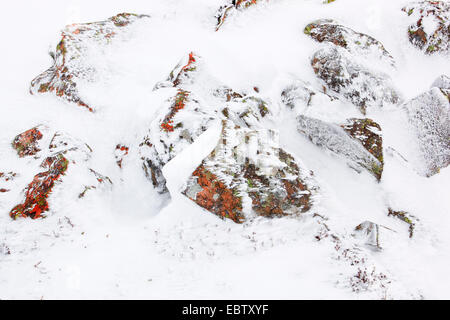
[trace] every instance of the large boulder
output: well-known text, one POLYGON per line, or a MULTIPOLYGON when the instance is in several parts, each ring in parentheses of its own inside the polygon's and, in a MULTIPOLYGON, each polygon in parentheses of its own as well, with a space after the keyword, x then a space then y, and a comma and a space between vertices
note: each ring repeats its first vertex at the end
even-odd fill
POLYGON ((217 215, 224 218, 229 218, 238 223, 256 215, 270 217, 300 214, 309 210, 313 204, 313 195, 317 188, 312 180, 311 173, 299 162, 278 146, 278 137, 276 132, 266 129, 251 129, 239 126, 228 120, 223 120, 221 137, 216 147, 207 158, 205 158, 191 176, 183 193, 200 206, 217 215))
POLYGON ((332 47, 331 46, 319 50, 313 56, 311 60, 311 64, 316 75, 330 91, 329 93, 346 99, 358 107, 364 115, 368 106, 377 106, 381 107, 387 104, 397 104, 399 101, 399 95, 396 91, 388 75, 379 71, 370 69, 364 65, 359 63, 344 49, 338 46, 332 47))
POLYGON ((450 51, 450 13, 450 4, 446 1, 419 1, 417 2, 413 2, 402 8, 402 10, 408 14, 412 22, 408 28, 408 33, 409 41, 415 46, 427 54, 440 53, 448 54, 450 51))
MULTIPOLYGON (((428 91, 418 96, 403 104, 402 108, 407 112, 409 121, 416 135, 421 155, 421 162, 417 169, 422 174, 429 177, 437 173, 443 168, 447 167, 450 163, 450 105, 448 97, 448 89, 433 87, 428 91)), ((441 80, 434 84, 439 85, 441 80)))
POLYGON ((139 19, 149 17, 145 15, 139 15, 127 13, 121 13, 104 21, 69 25, 61 32, 61 39, 56 48, 56 52, 50 52, 54 61, 54 65, 31 81, 30 94, 40 94, 50 92, 65 100, 86 108, 90 111, 95 110, 79 94, 78 87, 80 81, 89 81, 95 74, 95 67, 90 64, 88 58, 89 54, 98 54, 102 52, 102 48, 110 43, 128 28, 127 26, 139 19))
POLYGON ((380 126, 371 119, 348 119, 347 123, 339 125, 325 122, 321 120, 301 115, 298 118, 298 124, 297 128, 298 132, 307 137, 313 143, 320 147, 325 148, 342 157, 346 160, 350 167, 358 171, 363 168, 369 171, 378 181, 382 178, 383 167, 382 139, 380 126))
POLYGON ((370 36, 362 33, 357 32, 345 26, 338 24, 336 21, 328 19, 322 19, 313 22, 307 25, 304 30, 304 33, 320 43, 329 43, 346 49, 349 53, 364 57, 382 61, 389 65, 394 65, 394 59, 385 48, 381 42, 370 36))

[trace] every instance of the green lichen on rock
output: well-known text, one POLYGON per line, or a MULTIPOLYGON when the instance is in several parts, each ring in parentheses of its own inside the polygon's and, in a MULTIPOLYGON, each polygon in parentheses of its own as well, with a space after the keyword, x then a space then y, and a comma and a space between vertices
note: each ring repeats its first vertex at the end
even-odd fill
POLYGON ((397 218, 403 221, 409 225, 409 237, 412 238, 414 234, 415 226, 415 221, 417 221, 418 220, 407 212, 403 211, 394 211, 393 209, 389 208, 388 209, 388 216, 392 216, 397 218))

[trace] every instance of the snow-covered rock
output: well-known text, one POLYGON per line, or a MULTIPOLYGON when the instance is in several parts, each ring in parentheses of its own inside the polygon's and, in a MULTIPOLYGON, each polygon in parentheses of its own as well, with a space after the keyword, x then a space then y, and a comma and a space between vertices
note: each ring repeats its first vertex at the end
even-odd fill
POLYGON ((329 123, 324 121, 301 115, 297 117, 298 122, 297 131, 309 138, 312 142, 318 146, 329 150, 345 158, 348 162, 349 166, 358 171, 363 168, 371 172, 380 181, 383 168, 382 139, 380 126, 371 119, 348 119, 348 123, 341 125, 329 123))
POLYGON ((408 114, 409 121, 415 132, 421 155, 422 160, 417 170, 422 174, 426 176, 431 176, 437 173, 443 168, 447 167, 450 163, 450 104, 447 96, 443 91, 444 89, 433 87, 428 91, 409 101, 403 104, 402 107, 408 114))
POLYGON ((367 108, 371 106, 382 106, 386 104, 397 104, 400 100, 399 95, 393 85, 389 76, 379 71, 371 69, 359 63, 355 62, 352 56, 344 49, 340 47, 326 47, 316 52, 311 59, 311 64, 316 75, 330 91, 330 93, 346 99, 360 108, 361 112, 365 114, 367 108))
POLYGON ((431 1, 427 0, 414 2, 401 9, 409 15, 413 23, 408 28, 408 35, 411 43, 428 54, 439 53, 449 54, 450 50, 450 4, 446 1, 431 1))
POLYGON ((45 212, 50 210, 48 199, 51 195, 56 185, 60 185, 66 178, 67 173, 72 175, 75 180, 83 184, 74 187, 80 192, 78 197, 83 198, 87 190, 95 189, 104 184, 112 185, 112 181, 89 167, 89 160, 91 156, 92 150, 89 146, 66 134, 56 131, 56 132, 45 126, 38 126, 26 131, 18 136, 14 139, 13 146, 18 152, 19 157, 28 156, 33 156, 31 162, 40 161, 39 171, 25 189, 23 201, 15 206, 10 212, 10 216, 15 219, 19 217, 30 217, 34 219, 42 217, 45 212), (82 180, 78 180, 81 173, 82 180), (37 146, 38 141, 40 146, 37 146))
POLYGON ((56 52, 50 53, 54 61, 54 65, 31 81, 30 93, 34 94, 51 92, 55 94, 66 101, 71 102, 86 108, 90 111, 94 111, 94 108, 87 103, 84 98, 79 96, 78 87, 78 81, 91 81, 95 73, 95 65, 90 64, 88 59, 89 55, 97 55, 103 51, 105 46, 125 32, 128 25, 139 19, 148 18, 146 15, 139 15, 127 13, 121 13, 104 21, 89 23, 68 25, 61 33, 61 39, 56 48, 56 52))
POLYGON ((382 43, 370 36, 362 33, 357 32, 349 28, 339 24, 335 21, 328 19, 322 19, 313 22, 307 25, 303 32, 315 40, 321 43, 323 42, 332 44, 344 48, 351 54, 375 61, 379 60, 389 65, 394 65, 395 63, 393 58, 385 48, 382 43))
POLYGON ((223 125, 221 137, 215 149, 198 167, 193 173, 183 193, 202 207, 223 218, 229 218, 236 222, 242 222, 255 214, 269 217, 300 214, 309 210, 313 204, 313 196, 317 189, 314 183, 310 172, 303 165, 282 149, 279 146, 277 133, 271 130, 263 129, 254 130, 242 127, 228 120, 223 120, 223 125))

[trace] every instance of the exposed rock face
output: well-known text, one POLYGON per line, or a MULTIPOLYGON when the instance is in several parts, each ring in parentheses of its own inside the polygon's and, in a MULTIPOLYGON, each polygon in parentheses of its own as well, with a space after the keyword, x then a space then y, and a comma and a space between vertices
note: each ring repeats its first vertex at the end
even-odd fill
POLYGON ((426 92, 402 105, 407 112, 411 124, 415 130, 423 160, 423 165, 417 170, 426 176, 430 176, 438 173, 441 168, 447 167, 450 163, 450 106, 448 96, 444 94, 440 88, 433 87, 430 91, 426 92))
POLYGON ((119 144, 116 146, 115 153, 116 162, 120 169, 121 167, 122 169, 122 164, 124 157, 126 157, 128 155, 129 149, 128 147, 124 145, 119 144))
POLYGON ((362 56, 368 56, 374 59, 381 60, 387 64, 394 65, 394 60, 384 47, 379 41, 368 35, 361 33, 359 33, 347 27, 343 26, 332 20, 326 19, 321 19, 313 22, 307 25, 304 30, 304 33, 308 35, 318 42, 327 42, 346 49, 349 53, 362 56))
POLYGON ((408 28, 408 34, 410 42, 418 48, 429 54, 440 52, 441 53, 450 53, 450 13, 450 4, 446 1, 418 1, 405 6, 402 10, 410 16, 413 22, 408 28))
MULTIPOLYGON (((28 134, 17 136, 34 137, 38 136, 42 140, 41 147, 37 153, 36 148, 29 147, 25 150, 33 150, 34 159, 42 162, 40 166, 43 170, 35 175, 33 179, 24 190, 24 201, 13 208, 10 212, 10 216, 15 219, 19 217, 30 217, 34 219, 42 217, 44 213, 50 209, 48 199, 57 184, 61 183, 69 168, 81 166, 81 169, 88 170, 95 179, 100 183, 102 182, 99 177, 112 183, 109 179, 98 174, 93 170, 86 167, 92 151, 88 145, 82 143, 66 134, 59 132, 53 132, 47 127, 40 127, 39 130, 35 127, 25 132, 28 134), (35 134, 39 131, 39 135, 35 134)), ((15 174, 10 176, 15 177, 15 174)))
POLYGON ((229 15, 233 14, 234 11, 243 10, 262 1, 263 0, 231 0, 229 4, 221 6, 217 12, 215 16, 217 19, 216 31, 218 31, 225 21, 229 15))
POLYGON ((152 121, 148 134, 144 137, 143 141, 140 145, 140 152, 143 163, 143 167, 146 174, 156 189, 161 193, 167 193, 166 182, 161 170, 163 166, 197 138, 202 133, 207 129, 210 122, 216 118, 214 111, 210 112, 199 102, 199 98, 191 91, 196 89, 195 85, 201 75, 198 69, 202 70, 202 62, 200 57, 191 52, 187 57, 180 62, 170 74, 166 81, 158 84, 154 90, 164 87, 173 87, 177 88, 173 97, 160 106, 160 110, 156 119, 152 121))
POLYGON ((144 171, 159 193, 167 193, 166 182, 161 170, 164 165, 172 159, 187 146, 192 143, 201 134, 208 129, 212 121, 222 118, 232 119, 236 124, 249 127, 258 125, 259 121, 269 113, 268 105, 263 99, 253 96, 247 96, 236 92, 222 84, 209 74, 205 63, 201 57, 191 52, 175 67, 166 80, 157 84, 155 90, 162 88, 172 87, 176 89, 173 96, 161 106, 157 117, 151 124, 148 132, 140 146, 140 150, 144 171))
MULTIPOLYGON (((340 126, 348 133, 354 138, 360 141, 364 148, 376 158, 381 164, 381 170, 383 167, 383 148, 382 143, 381 128, 378 123, 377 123, 371 119, 354 119, 349 119, 348 123, 340 126)), ((381 178, 381 172, 379 172, 380 177, 376 177, 379 179, 381 178)))
POLYGON ((321 120, 300 115, 298 118, 298 131, 307 137, 315 144, 320 147, 326 148, 347 159, 350 166, 355 169, 363 168, 368 170, 380 181, 383 169, 382 140, 380 126, 370 119, 349 119, 347 124, 341 125, 328 123, 321 120))
POLYGON ((333 93, 343 97, 360 108, 361 112, 365 114, 366 108, 370 106, 382 106, 386 104, 397 104, 399 101, 399 96, 393 86, 389 77, 383 73, 375 71, 355 62, 351 55, 344 49, 337 47, 327 47, 316 52, 313 56, 311 63, 315 73, 333 93))
POLYGON ((28 130, 16 136, 12 144, 14 149, 15 149, 20 157, 31 156, 36 155, 40 150, 38 143, 41 138, 42 140, 42 134, 37 127, 28 130))
POLYGON ((407 212, 403 211, 396 211, 390 208, 388 210, 388 216, 392 216, 397 218, 405 222, 409 225, 409 237, 412 238, 414 234, 415 226, 417 219, 411 215, 407 212))
POLYGON ((10 211, 10 216, 15 219, 18 217, 30 217, 34 219, 39 218, 41 214, 49 209, 47 199, 54 186, 55 182, 66 172, 69 162, 61 153, 55 156, 46 158, 41 165, 41 167, 47 170, 36 175, 33 180, 26 189, 25 200, 23 204, 19 204, 10 211))
POLYGON ((54 60, 54 65, 31 81, 30 93, 33 94, 51 92, 65 100, 86 108, 90 111, 95 110, 85 102, 79 95, 77 84, 79 80, 89 80, 95 72, 94 67, 85 61, 86 53, 90 50, 97 50, 99 45, 107 45, 130 24, 137 20, 149 16, 121 13, 104 21, 89 23, 68 25, 61 33, 62 37, 56 48, 56 52, 51 54, 54 60))
POLYGON ((312 196, 316 188, 313 183, 309 172, 304 168, 290 155, 278 147, 277 134, 273 131, 265 129, 253 130, 235 125, 232 121, 223 120, 223 126, 220 140, 214 151, 207 157, 195 171, 187 183, 187 186, 183 193, 198 204, 213 213, 224 218, 229 218, 236 222, 241 222, 255 214, 262 216, 271 217, 298 214, 309 210, 313 202, 312 196))

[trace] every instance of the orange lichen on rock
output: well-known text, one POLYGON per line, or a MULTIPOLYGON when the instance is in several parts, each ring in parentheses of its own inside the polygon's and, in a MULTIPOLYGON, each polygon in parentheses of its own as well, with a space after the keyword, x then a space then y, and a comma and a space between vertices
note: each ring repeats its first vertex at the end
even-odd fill
POLYGON ((48 211, 49 207, 47 200, 54 186, 56 180, 58 180, 66 171, 68 167, 68 160, 61 154, 52 156, 45 159, 41 166, 47 170, 36 175, 33 180, 26 189, 25 202, 16 206, 11 210, 10 215, 13 219, 20 217, 30 217, 34 219, 41 217, 43 212, 48 211))
POLYGON ((188 72, 194 71, 196 70, 196 66, 194 65, 197 61, 194 53, 192 52, 190 52, 187 64, 183 66, 177 76, 173 82, 174 87, 175 86, 177 86, 181 83, 181 79, 186 76, 188 72))
POLYGON ((171 132, 174 131, 173 120, 172 120, 176 113, 185 107, 185 104, 189 95, 189 93, 190 92, 179 89, 177 95, 176 95, 174 104, 173 104, 170 112, 165 118, 161 124, 161 129, 167 132, 171 132))
POLYGON ((195 199, 191 198, 191 200, 195 201, 198 205, 223 218, 228 218, 237 223, 241 223, 245 220, 242 214, 242 207, 241 198, 235 195, 232 189, 227 188, 219 179, 202 165, 201 165, 194 171, 193 176, 197 176, 197 184, 203 189, 197 193, 195 199))
POLYGON ((120 144, 119 143, 116 147, 116 153, 115 158, 116 156, 116 162, 121 169, 122 167, 122 163, 123 159, 127 154, 128 156, 129 149, 128 147, 120 144))
POLYGON ((37 128, 33 128, 26 131, 16 136, 12 144, 14 149, 18 152, 19 157, 30 156, 34 155, 41 150, 37 147, 37 141, 43 138, 42 134, 37 128))

